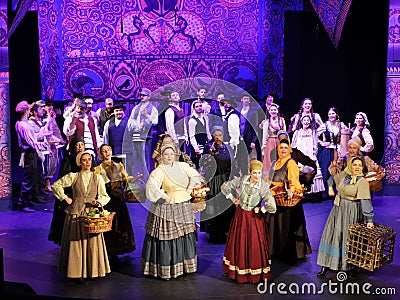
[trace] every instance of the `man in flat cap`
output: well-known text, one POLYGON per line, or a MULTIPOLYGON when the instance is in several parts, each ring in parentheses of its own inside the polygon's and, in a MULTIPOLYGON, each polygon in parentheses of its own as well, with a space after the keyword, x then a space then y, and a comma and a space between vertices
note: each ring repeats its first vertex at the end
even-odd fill
POLYGON ((133 147, 133 156, 135 159, 133 175, 134 175, 138 172, 143 172, 143 179, 146 181, 149 175, 150 162, 152 139, 152 127, 158 124, 158 109, 152 104, 150 102, 151 91, 146 88, 142 88, 140 92, 140 103, 134 107, 129 118, 128 129, 132 137, 133 147))
POLYGON ((30 208, 33 204, 35 197, 39 197, 40 187, 41 169, 42 162, 44 159, 42 151, 46 150, 47 146, 45 142, 39 142, 36 138, 36 136, 32 127, 29 123, 28 119, 30 112, 30 106, 26 101, 22 101, 17 104, 15 111, 20 115, 20 120, 16 122, 15 128, 17 133, 19 147, 22 151, 19 165, 24 169, 23 179, 21 183, 21 187, 20 196, 18 202, 19 210, 22 212, 34 212, 34 209, 30 208))
POLYGON ((85 147, 96 159, 96 157, 101 141, 96 121, 90 116, 88 116, 86 112, 87 108, 87 104, 83 99, 77 103, 76 108, 73 114, 65 118, 64 126, 63 131, 70 141, 75 137, 83 137, 85 142, 85 147))

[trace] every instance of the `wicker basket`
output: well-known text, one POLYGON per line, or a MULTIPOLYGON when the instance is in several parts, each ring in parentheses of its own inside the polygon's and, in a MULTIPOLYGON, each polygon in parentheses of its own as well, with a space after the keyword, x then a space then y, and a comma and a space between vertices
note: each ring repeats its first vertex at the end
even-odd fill
POLYGON ((206 184, 201 185, 201 186, 194 188, 191 194, 192 198, 191 203, 192 201, 193 212, 198 212, 203 211, 206 207, 206 199, 209 194, 210 190, 207 186, 206 184))
POLYGON ((129 203, 144 203, 146 200, 146 195, 145 186, 146 184, 143 179, 139 178, 142 174, 133 179, 132 181, 127 184, 125 192, 125 201, 129 203), (138 182, 142 185, 140 185, 135 182, 138 182))
MULTIPOLYGON (((93 233, 98 233, 110 231, 112 230, 112 225, 115 212, 109 212, 111 213, 107 216, 99 217, 93 217, 81 215, 80 220, 82 224, 86 234, 93 233)), ((99 203, 102 212, 104 212, 104 206, 99 203)))
POLYGON ((368 173, 364 176, 369 183, 370 188, 370 192, 375 192, 379 191, 383 189, 382 180, 385 176, 387 174, 383 171, 380 171, 376 172, 370 172, 368 173))
POLYGON ((346 248, 346 261, 351 264, 364 269, 371 271, 375 270, 393 261, 393 255, 396 232, 392 228, 377 224, 376 223, 374 229, 368 229, 365 224, 354 224, 349 226, 346 248))
POLYGON ((274 192, 273 193, 276 203, 277 206, 292 207, 298 204, 304 197, 304 192, 297 192, 293 193, 293 197, 289 198, 286 189, 282 186, 275 186, 270 190, 274 192))

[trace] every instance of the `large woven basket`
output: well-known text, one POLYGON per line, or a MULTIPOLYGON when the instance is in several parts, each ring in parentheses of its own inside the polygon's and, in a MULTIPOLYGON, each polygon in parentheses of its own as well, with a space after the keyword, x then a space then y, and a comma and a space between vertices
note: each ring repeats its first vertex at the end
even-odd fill
POLYGON ((277 186, 272 188, 274 192, 274 196, 276 203, 277 206, 292 207, 296 205, 304 198, 304 194, 303 192, 299 192, 293 193, 293 195, 290 199, 286 190, 283 186, 277 186))
POLYGON ((373 271, 393 261, 393 256, 396 233, 393 228, 378 224, 372 229, 367 228, 366 223, 360 224, 353 224, 349 226, 346 247, 346 261, 351 264, 370 271, 373 271))
MULTIPOLYGON (((109 212, 111 213, 107 216, 97 217, 93 217, 82 215, 80 217, 81 224, 82 224, 86 234, 92 233, 93 234, 98 233, 107 232, 112 230, 112 225, 115 212, 109 212)), ((99 203, 103 214, 104 211, 104 207, 99 203)))
POLYGON ((382 180, 385 176, 387 174, 383 171, 380 171, 376 172, 370 172, 366 175, 364 176, 369 183, 370 188, 370 192, 375 192, 379 191, 383 189, 382 180))

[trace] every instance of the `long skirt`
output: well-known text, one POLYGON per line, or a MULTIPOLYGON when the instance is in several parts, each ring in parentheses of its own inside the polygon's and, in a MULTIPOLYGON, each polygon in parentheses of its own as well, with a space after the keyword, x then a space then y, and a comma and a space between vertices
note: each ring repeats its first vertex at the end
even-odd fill
POLYGON ((155 203, 151 205, 145 226, 146 234, 144 241, 142 252, 141 267, 145 275, 166 279, 176 278, 186 273, 192 273, 197 271, 197 251, 196 247, 197 237, 197 232, 193 210, 190 202, 175 204, 161 204, 155 203))
POLYGON ((230 227, 224 253, 223 264, 224 272, 228 274, 229 278, 235 280, 240 283, 244 283, 248 282, 255 283, 261 282, 265 279, 270 280, 270 269, 271 261, 269 255, 269 248, 267 238, 267 230, 265 224, 265 218, 263 214, 256 214, 253 210, 249 211, 245 211, 238 205, 230 227))
POLYGON ((341 270, 345 271, 353 268, 345 261, 346 253, 346 245, 348 233, 348 229, 351 224, 359 223, 362 219, 362 215, 359 201, 351 201, 342 198, 339 206, 334 205, 330 213, 324 228, 319 247, 317 263, 322 266, 327 267, 333 270, 341 270))
POLYGON ((57 199, 55 199, 53 210, 53 212, 52 219, 48 236, 48 240, 53 242, 58 245, 61 245, 61 241, 64 224, 65 217, 66 215, 65 210, 68 206, 68 203, 65 201, 61 201, 57 199))
POLYGON ((88 278, 105 277, 107 273, 111 272, 105 243, 103 233, 91 234, 86 234, 82 225, 77 215, 73 215, 67 214, 65 219, 62 237, 58 270, 69 278, 88 278))
POLYGON ((200 213, 201 224, 200 226, 201 230, 210 234, 210 237, 213 236, 218 239, 219 238, 225 237, 225 235, 228 231, 235 211, 235 206, 232 201, 227 199, 221 192, 221 185, 225 182, 229 180, 230 173, 215 175, 208 184, 208 186, 210 189, 210 196, 207 201, 207 205, 204 211, 200 213))
POLYGON ((328 170, 328 168, 333 160, 334 158, 334 149, 322 147, 320 146, 319 145, 317 158, 320 166, 325 189, 322 193, 323 198, 327 198, 328 196, 328 190, 327 181, 330 176, 331 176, 328 170))
POLYGON ((103 207, 111 212, 116 212, 113 221, 112 230, 104 233, 104 237, 109 255, 119 255, 132 252, 136 249, 134 234, 132 225, 128 209, 123 197, 121 186, 121 182, 113 182, 106 185, 108 195, 110 196, 110 201, 103 207))
POLYGON ((268 222, 269 226, 269 240, 272 256, 276 256, 285 261, 291 264, 295 263, 297 259, 301 259, 305 257, 305 255, 312 253, 311 247, 306 227, 306 222, 302 203, 300 201, 296 206, 290 207, 277 206, 277 210, 275 214, 270 215, 268 222))

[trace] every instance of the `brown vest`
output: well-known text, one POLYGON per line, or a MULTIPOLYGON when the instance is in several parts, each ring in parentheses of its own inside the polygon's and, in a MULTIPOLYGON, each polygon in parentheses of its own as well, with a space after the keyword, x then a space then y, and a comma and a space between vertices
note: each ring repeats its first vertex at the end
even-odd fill
MULTIPOLYGON (((76 123, 76 129, 74 134, 69 137, 69 143, 75 137, 84 137, 85 123, 79 119, 76 123)), ((91 134, 94 146, 96 151, 98 150, 98 148, 95 130, 95 124, 93 118, 94 117, 88 116, 88 124, 89 130, 91 134)))

